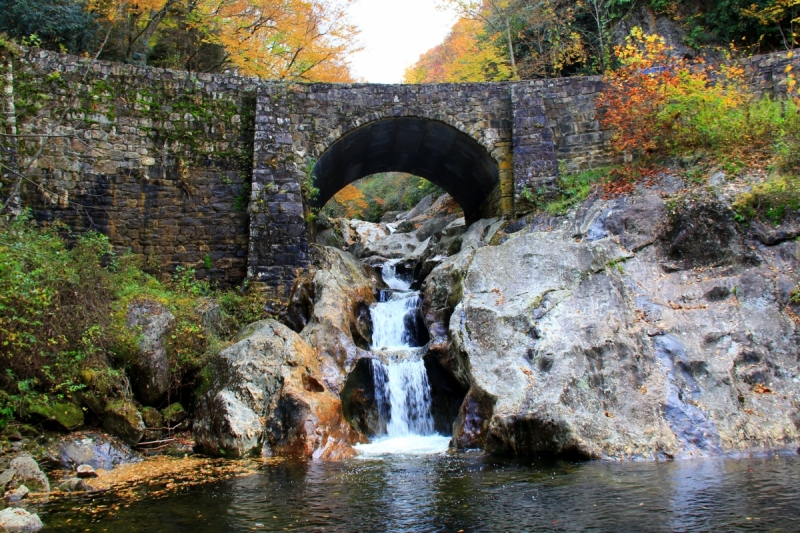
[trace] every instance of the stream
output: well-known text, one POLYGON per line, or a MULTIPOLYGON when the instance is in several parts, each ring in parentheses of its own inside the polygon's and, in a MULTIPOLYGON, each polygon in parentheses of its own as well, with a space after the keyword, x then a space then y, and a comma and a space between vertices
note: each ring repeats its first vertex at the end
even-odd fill
POLYGON ((91 498, 97 513, 78 513, 71 508, 88 502, 84 495, 43 505, 39 510, 47 531, 136 533, 154 532, 226 532, 265 531, 418 532, 587 531, 604 532, 627 531, 669 532, 684 531, 760 531, 787 532, 800 530, 800 495, 795 484, 800 477, 800 459, 797 455, 751 459, 708 458, 660 463, 570 462, 543 460, 506 460, 474 454, 449 453, 429 455, 390 455, 339 462, 289 461, 264 466, 257 474, 193 488, 164 497, 149 497, 145 493, 135 502, 101 494, 91 498), (116 512, 105 506, 122 503, 116 512))

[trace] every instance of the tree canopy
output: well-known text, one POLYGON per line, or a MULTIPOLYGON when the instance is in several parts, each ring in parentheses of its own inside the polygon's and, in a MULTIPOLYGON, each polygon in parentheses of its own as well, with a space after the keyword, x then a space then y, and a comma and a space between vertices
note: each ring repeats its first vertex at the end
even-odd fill
POLYGON ((603 73, 619 65, 614 51, 627 34, 625 27, 636 26, 640 19, 661 20, 669 18, 682 47, 699 52, 714 48, 733 48, 744 53, 761 53, 784 49, 794 49, 798 44, 798 27, 800 23, 800 0, 438 0, 442 8, 456 11, 461 17, 443 43, 424 54, 406 71, 405 82, 410 83, 476 81, 492 81, 603 73))
POLYGON ((85 4, 79 0, 0 0, 4 8, 0 14, 0 31, 43 47, 75 53, 98 53, 105 59, 203 72, 236 69, 242 74, 282 80, 340 82, 352 81, 347 57, 358 49, 355 40, 357 29, 347 20, 347 10, 354 0, 87 0, 85 4))

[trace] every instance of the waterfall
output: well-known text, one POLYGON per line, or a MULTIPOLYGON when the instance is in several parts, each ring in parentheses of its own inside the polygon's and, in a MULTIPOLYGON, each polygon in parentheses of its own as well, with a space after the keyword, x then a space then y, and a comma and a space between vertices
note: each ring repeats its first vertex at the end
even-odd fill
POLYGON ((368 455, 381 455, 389 453, 436 453, 446 450, 450 438, 434 434, 431 390, 421 350, 414 350, 427 341, 427 330, 421 340, 419 330, 421 299, 418 292, 409 290, 410 282, 397 275, 396 262, 387 262, 382 269, 383 279, 392 290, 382 291, 379 302, 372 306, 371 313, 373 326, 372 349, 380 354, 386 362, 376 359, 371 360, 375 402, 380 421, 379 426, 386 428, 386 433, 371 443, 356 446, 362 453, 368 455))
POLYGON ((386 420, 387 436, 393 438, 414 435, 431 435, 434 429, 431 408, 431 393, 423 360, 397 362, 386 365, 379 361, 372 360, 372 369, 376 402, 380 418, 386 420), (384 418, 388 414, 388 420, 384 418))

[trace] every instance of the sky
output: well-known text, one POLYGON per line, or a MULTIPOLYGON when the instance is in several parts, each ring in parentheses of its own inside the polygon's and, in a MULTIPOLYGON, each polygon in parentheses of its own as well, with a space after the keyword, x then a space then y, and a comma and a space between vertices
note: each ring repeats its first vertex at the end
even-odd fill
POLYGON ((436 9, 436 0, 358 0, 349 10, 351 22, 361 29, 359 40, 364 50, 351 56, 351 69, 356 79, 374 83, 401 83, 406 68, 416 62, 420 55, 442 42, 456 20, 456 15, 436 9))

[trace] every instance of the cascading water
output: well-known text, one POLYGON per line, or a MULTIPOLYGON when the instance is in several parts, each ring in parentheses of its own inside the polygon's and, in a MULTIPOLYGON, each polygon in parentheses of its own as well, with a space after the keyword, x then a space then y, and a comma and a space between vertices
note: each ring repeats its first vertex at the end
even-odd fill
POLYGON ((410 283, 397 276, 396 264, 390 262, 384 265, 382 273, 385 283, 394 290, 382 292, 380 300, 371 309, 373 328, 372 348, 384 356, 388 364, 376 359, 371 360, 376 405, 382 425, 386 427, 386 434, 368 444, 356 446, 364 455, 380 455, 394 453, 437 453, 446 450, 450 438, 435 434, 431 405, 431 392, 425 365, 417 346, 418 338, 408 326, 414 324, 421 302, 418 291, 409 291, 410 283))

